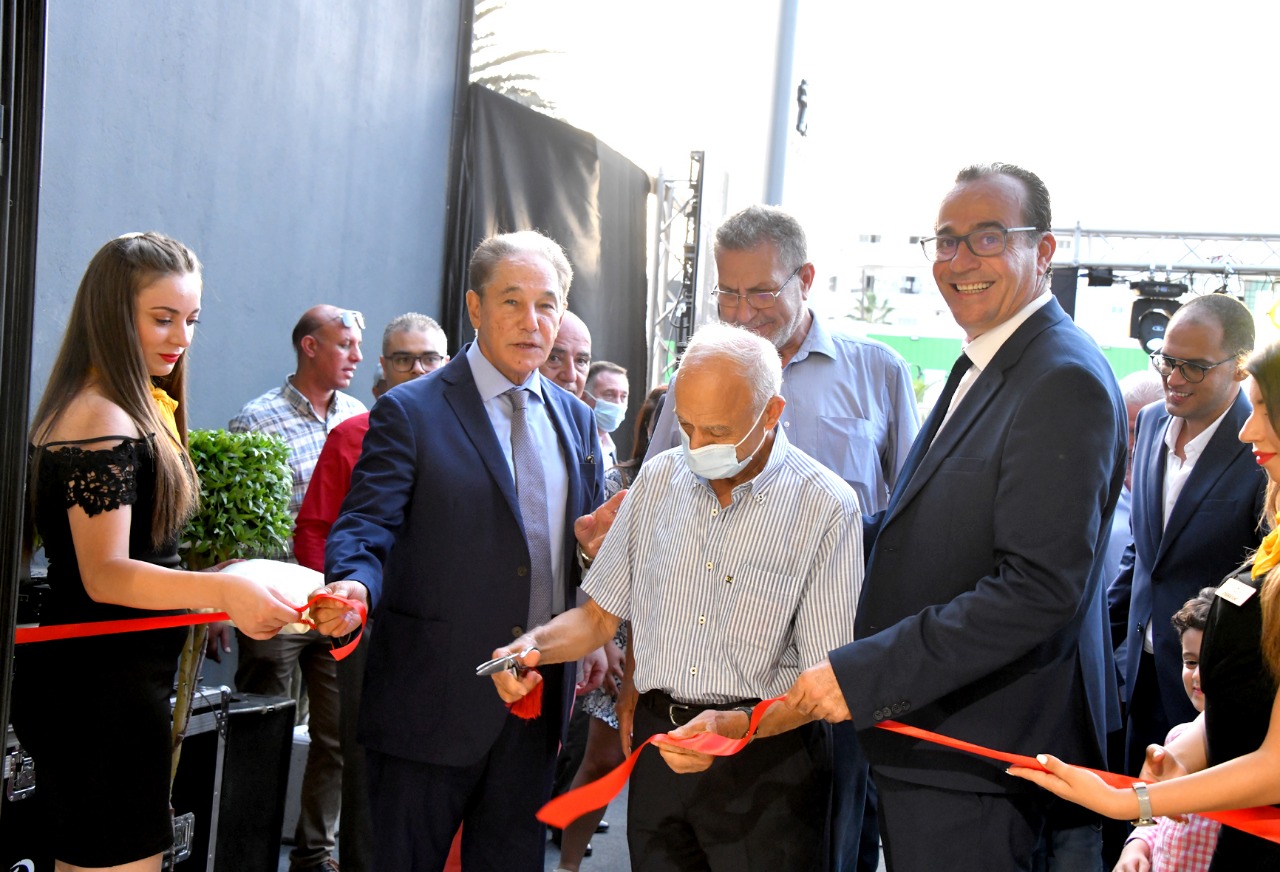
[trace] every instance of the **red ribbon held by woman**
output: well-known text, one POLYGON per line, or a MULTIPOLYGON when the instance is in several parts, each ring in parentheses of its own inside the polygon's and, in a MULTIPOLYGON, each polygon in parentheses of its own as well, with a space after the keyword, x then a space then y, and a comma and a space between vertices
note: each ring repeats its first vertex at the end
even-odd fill
MULTIPOLYGON (((15 631, 15 644, 22 644, 190 626, 230 620, 226 612, 211 613, 193 613, 174 615, 20 628, 15 631)), ((319 593, 310 598, 303 607, 295 607, 299 614, 299 621, 313 628, 315 624, 303 615, 319 600, 332 600, 355 611, 360 619, 360 629, 353 640, 342 646, 333 648, 331 652, 336 660, 342 660, 353 651, 360 640, 367 620, 367 608, 362 602, 326 593, 319 593)))
MULTIPOLYGON (((635 766, 640 752, 650 743, 657 741, 714 756, 731 756, 739 752, 754 736, 764 712, 784 697, 776 697, 762 702, 755 707, 746 735, 740 739, 731 739, 712 733, 700 733, 686 739, 673 739, 666 733, 655 734, 634 750, 623 763, 600 779, 552 799, 536 814, 539 821, 563 829, 587 812, 604 807, 622 790, 635 766)), ((1033 757, 999 751, 893 721, 884 721, 875 725, 880 729, 1035 770, 1048 771, 1033 757)), ((1280 844, 1280 809, 1267 806, 1255 808, 1200 814, 1228 826, 1280 844)), ((1101 770, 1089 769, 1113 787, 1128 789, 1138 779, 1101 770)))

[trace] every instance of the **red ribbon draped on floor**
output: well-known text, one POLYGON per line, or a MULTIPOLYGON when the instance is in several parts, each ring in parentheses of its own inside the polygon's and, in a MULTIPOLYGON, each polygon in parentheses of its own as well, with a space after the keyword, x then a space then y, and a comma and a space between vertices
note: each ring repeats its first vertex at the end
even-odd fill
MULTIPOLYGON (((229 620, 226 612, 158 616, 154 617, 56 625, 16 629, 15 644, 23 644, 197 625, 229 620)), ((311 619, 300 617, 319 601, 331 600, 354 610, 360 618, 360 630, 350 642, 335 648, 331 652, 336 660, 342 660, 352 652, 360 641, 367 619, 367 607, 359 601, 324 593, 313 596, 303 607, 296 607, 302 623, 315 627, 311 619)))
MULTIPOLYGON (((754 736, 764 712, 783 697, 764 700, 755 707, 747 732, 743 738, 736 740, 710 733, 701 733, 687 739, 674 739, 663 733, 654 735, 633 751, 622 764, 600 779, 552 799, 536 814, 539 821, 562 829, 587 812, 604 807, 622 790, 636 764, 640 752, 652 742, 659 741, 714 756, 730 756, 739 752, 754 736)), ((877 728, 1027 768, 1045 771, 1044 767, 1033 757, 998 751, 893 721, 882 721, 877 728)), ((1280 844, 1280 809, 1267 806, 1240 810, 1202 813, 1203 817, 1280 844)), ((1129 788, 1138 779, 1101 770, 1089 769, 1113 787, 1129 788)))

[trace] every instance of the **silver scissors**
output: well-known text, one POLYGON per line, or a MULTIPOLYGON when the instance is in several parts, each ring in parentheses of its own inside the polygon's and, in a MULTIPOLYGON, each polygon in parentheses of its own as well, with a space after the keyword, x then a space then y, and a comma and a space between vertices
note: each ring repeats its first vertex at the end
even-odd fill
POLYGON ((476 676, 490 676, 506 670, 518 675, 522 674, 528 670, 520 661, 532 652, 538 650, 536 647, 530 647, 521 652, 507 655, 487 661, 476 667, 476 676))

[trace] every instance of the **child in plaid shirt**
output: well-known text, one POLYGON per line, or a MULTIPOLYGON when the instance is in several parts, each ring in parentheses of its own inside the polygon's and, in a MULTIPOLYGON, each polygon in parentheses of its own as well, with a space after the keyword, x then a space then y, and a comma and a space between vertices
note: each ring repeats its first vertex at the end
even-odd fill
MULTIPOLYGON (((1136 828, 1129 838, 1113 872, 1207 872, 1218 840, 1220 823, 1192 813, 1180 820, 1161 816, 1155 826, 1136 828)), ((1180 636, 1182 649, 1184 687, 1197 712, 1204 711, 1204 699, 1199 680, 1199 658, 1203 632, 1216 588, 1206 587, 1173 616, 1172 621, 1180 636)), ((1179 724, 1171 729, 1166 740, 1167 745, 1191 725, 1179 724)))

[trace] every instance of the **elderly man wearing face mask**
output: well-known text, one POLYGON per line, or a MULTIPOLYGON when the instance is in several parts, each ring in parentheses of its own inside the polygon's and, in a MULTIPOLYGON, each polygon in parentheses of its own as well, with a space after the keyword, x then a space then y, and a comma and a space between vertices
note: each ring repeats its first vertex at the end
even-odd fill
MULTIPOLYGON (((570 661, 608 641, 624 619, 634 626, 635 685, 640 694, 634 729, 637 745, 653 734, 675 730, 705 711, 729 717, 783 691, 807 665, 822 661, 830 647, 850 640, 862 573, 861 518, 856 493, 838 476, 793 446, 778 424, 786 401, 780 395, 781 361, 774 345, 739 327, 713 323, 700 329, 691 340, 672 390, 683 445, 650 460, 639 473, 583 583, 590 600, 494 652, 494 656, 525 653, 525 666, 570 661)), ((783 742, 755 741, 738 755, 711 763, 664 744, 661 756, 642 755, 631 779, 628 836, 633 868, 777 869, 810 872, 828 868, 826 832, 831 781, 831 750, 828 724, 808 723, 783 742)), ((532 671, 521 679, 505 672, 494 679, 507 702, 526 694, 539 680, 532 671)))

